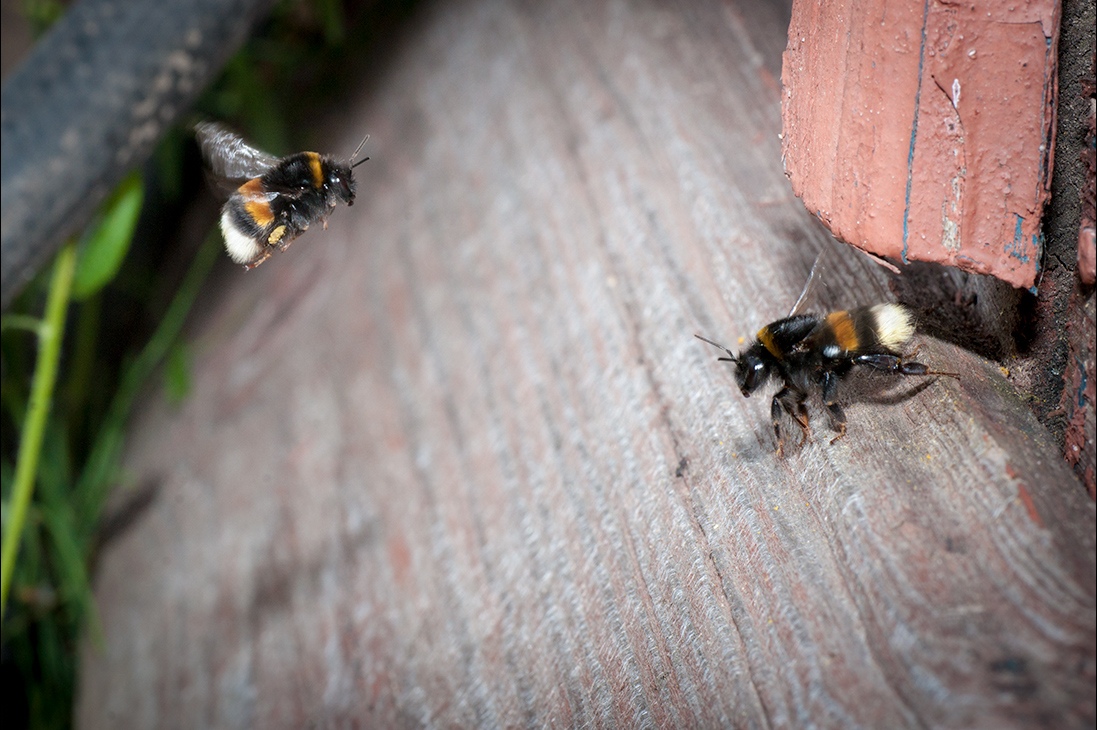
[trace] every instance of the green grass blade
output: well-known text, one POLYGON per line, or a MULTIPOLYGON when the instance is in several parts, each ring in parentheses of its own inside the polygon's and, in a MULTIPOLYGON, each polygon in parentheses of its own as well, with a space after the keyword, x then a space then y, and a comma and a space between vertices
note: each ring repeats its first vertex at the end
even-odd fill
POLYGON ((7 527, 0 548, 0 617, 5 612, 20 541, 32 495, 39 455, 56 380, 67 308, 70 298, 76 259, 75 244, 67 243, 56 258, 45 314, 39 330, 39 352, 35 368, 30 404, 22 431, 7 527))

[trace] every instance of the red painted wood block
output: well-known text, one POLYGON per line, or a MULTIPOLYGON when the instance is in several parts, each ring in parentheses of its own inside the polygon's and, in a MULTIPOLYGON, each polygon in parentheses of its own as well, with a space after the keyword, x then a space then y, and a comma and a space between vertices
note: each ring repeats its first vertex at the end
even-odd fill
POLYGON ((934 261, 994 275, 1018 287, 1032 287, 1038 279, 1042 252, 1041 215, 1049 194, 1053 159, 1057 86, 1057 44, 1060 10, 1054 0, 956 4, 931 0, 918 4, 895 0, 849 0, 821 3, 797 0, 793 4, 788 45, 783 57, 783 150, 785 169, 795 193, 839 238, 878 255, 910 260, 934 261))

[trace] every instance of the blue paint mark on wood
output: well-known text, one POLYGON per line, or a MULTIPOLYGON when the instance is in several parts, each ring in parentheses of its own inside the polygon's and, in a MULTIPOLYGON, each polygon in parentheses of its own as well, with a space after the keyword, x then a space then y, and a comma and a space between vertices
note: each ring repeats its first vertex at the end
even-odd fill
POLYGON ((901 258, 904 264, 910 263, 907 258, 909 227, 910 200, 912 185, 913 160, 915 151, 922 85, 926 43, 926 31, 928 19, 929 0, 925 1, 923 12, 923 22, 921 30, 918 75, 918 84, 915 99, 915 107, 912 125, 910 148, 908 155, 908 164, 904 214, 901 258))

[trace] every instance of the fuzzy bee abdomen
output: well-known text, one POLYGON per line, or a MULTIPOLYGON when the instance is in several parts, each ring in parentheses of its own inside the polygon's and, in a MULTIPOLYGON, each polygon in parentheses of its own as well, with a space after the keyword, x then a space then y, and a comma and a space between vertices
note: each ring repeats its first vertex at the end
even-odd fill
POLYGON ((268 247, 276 245, 283 249, 313 224, 326 218, 333 206, 326 204, 320 188, 307 187, 301 194, 294 196, 270 192, 270 184, 265 176, 247 182, 236 190, 225 206, 221 220, 221 227, 230 257, 238 263, 249 265, 269 255, 268 247))
POLYGON ((827 315, 822 324, 803 344, 803 350, 819 351, 826 359, 837 359, 866 353, 881 352, 894 352, 909 340, 913 332, 913 321, 908 311, 899 304, 879 304, 872 306, 834 312, 827 315))
POLYGON ((237 263, 248 264, 263 256, 263 243, 267 238, 276 221, 275 214, 271 207, 271 196, 263 190, 261 178, 254 178, 240 186, 233 194, 224 206, 220 221, 220 227, 225 241, 227 253, 237 263))

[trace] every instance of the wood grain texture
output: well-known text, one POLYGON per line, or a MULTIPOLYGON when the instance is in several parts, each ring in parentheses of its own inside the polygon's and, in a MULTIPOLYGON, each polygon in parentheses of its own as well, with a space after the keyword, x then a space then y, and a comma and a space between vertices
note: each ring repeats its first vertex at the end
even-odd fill
MULTIPOLYGON (((960 381, 905 382, 848 406, 850 434, 832 447, 822 435, 784 458, 775 457, 767 397, 742 399, 731 372, 693 332, 730 343, 785 313, 798 294, 824 237, 781 173, 779 73, 789 8, 758 4, 497 3, 472 1, 425 7, 346 109, 330 149, 352 149, 362 128, 373 134, 356 204, 253 272, 225 274, 197 334, 193 396, 179 411, 152 401, 137 420, 127 464, 137 483, 159 482, 158 499, 102 552, 96 584, 108 646, 86 651, 78 713, 79 727, 714 727, 925 728, 1083 727, 1094 722, 1095 510, 1031 413, 993 366, 950 344, 924 340, 919 359, 963 373, 960 381)), ((882 275, 845 256, 829 296, 883 297, 882 275)))

